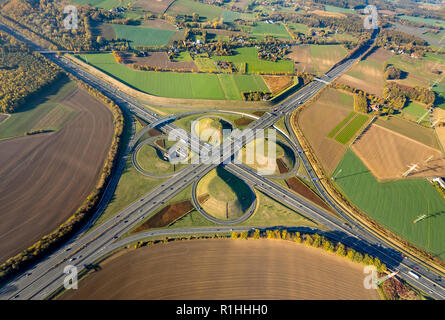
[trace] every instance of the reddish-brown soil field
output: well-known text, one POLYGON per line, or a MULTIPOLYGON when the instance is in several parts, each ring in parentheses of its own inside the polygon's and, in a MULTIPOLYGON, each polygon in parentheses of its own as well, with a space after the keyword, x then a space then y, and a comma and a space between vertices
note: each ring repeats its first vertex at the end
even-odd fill
POLYGON ((0 261, 4 261, 28 247, 45 235, 53 231, 77 210, 95 186, 112 141, 113 131, 113 118, 111 112, 105 106, 82 89, 76 90, 61 102, 78 112, 75 118, 71 119, 60 131, 48 134, 42 134, 0 141, 0 200, 0 261))
POLYGON ((283 240, 243 240, 219 239, 217 240, 203 240, 181 241, 155 245, 130 251, 101 264, 102 270, 93 273, 80 281, 78 290, 70 290, 62 295, 60 299, 180 299, 259 299, 380 299, 378 291, 365 289, 363 283, 364 278, 363 266, 322 250, 283 240))
POLYGON ((278 158, 276 161, 277 166, 280 174, 283 174, 289 172, 289 170, 287 166, 284 162, 282 158, 278 158))
POLYGON ((195 208, 190 200, 185 200, 180 202, 179 202, 166 206, 145 222, 141 225, 132 231, 132 233, 136 233, 145 230, 153 228, 160 228, 165 227, 169 225, 189 212, 195 208))
POLYGON ((433 177, 445 175, 445 161, 442 152, 420 143, 400 134, 375 124, 373 124, 369 130, 358 140, 353 144, 352 149, 376 177, 380 180, 386 180, 401 179, 403 174, 408 168, 408 166, 415 163, 419 165, 418 171, 414 171, 409 177, 433 177), (431 156, 434 158, 426 163, 424 162, 431 156))
POLYGON ((265 113, 265 111, 256 111, 252 113, 254 114, 253 115, 260 117, 264 115, 265 113))
POLYGON ((156 13, 164 13, 167 9, 174 1, 175 0, 137 0, 134 4, 135 6, 139 6, 146 10, 156 13))
POLYGON ((298 122, 306 138, 310 144, 320 162, 328 173, 332 173, 337 166, 346 150, 346 146, 339 143, 333 139, 328 138, 328 133, 352 111, 341 107, 341 101, 339 101, 336 92, 332 89, 323 92, 319 99, 304 109, 298 118, 298 122))
POLYGON ((248 125, 254 121, 253 119, 245 117, 242 117, 238 118, 234 120, 234 124, 237 126, 244 126, 248 125))
POLYGON ((187 71, 198 71, 197 67, 193 61, 185 61, 173 62, 169 60, 167 54, 164 52, 150 52, 148 57, 135 57, 129 54, 127 54, 124 58, 125 63, 129 64, 133 63, 137 65, 146 65, 159 68, 166 68, 178 70, 181 69, 187 71))
POLYGON ((290 177, 292 178, 286 179, 286 183, 287 185, 290 189, 316 204, 325 209, 331 211, 331 208, 316 194, 306 185, 299 179, 295 177, 290 177))
POLYGON ((0 114, 0 123, 8 118, 8 115, 2 114, 0 114))
POLYGON ((276 94, 287 88, 292 85, 293 81, 292 77, 284 76, 263 76, 262 78, 272 93, 272 94, 276 94))

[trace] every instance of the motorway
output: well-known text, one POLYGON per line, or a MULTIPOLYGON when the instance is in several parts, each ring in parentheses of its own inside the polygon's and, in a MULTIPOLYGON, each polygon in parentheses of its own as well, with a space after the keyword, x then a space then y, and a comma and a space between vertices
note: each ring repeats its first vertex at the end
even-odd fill
MULTIPOLYGON (((80 270, 97 259, 101 253, 107 252, 107 248, 117 242, 120 236, 130 230, 139 222, 192 183, 198 180, 221 163, 225 164, 226 168, 267 194, 330 228, 334 232, 361 244, 361 248, 366 247, 370 249, 369 253, 381 257, 381 251, 389 250, 351 221, 353 227, 349 227, 339 220, 292 192, 274 184, 266 178, 258 175, 247 168, 230 164, 231 158, 237 147, 244 145, 253 139, 253 135, 233 136, 233 143, 227 149, 211 148, 208 160, 205 164, 191 164, 176 175, 133 203, 114 217, 90 232, 78 234, 58 250, 35 265, 33 269, 18 276, 0 290, 0 299, 43 299, 60 287, 65 276, 63 270, 66 265, 75 265, 80 270)), ((66 71, 97 89, 117 103, 125 111, 133 113, 150 124, 161 123, 160 129, 165 132, 175 129, 174 125, 164 122, 160 116, 149 111, 133 99, 101 80, 96 78, 72 63, 48 53, 47 58, 60 66, 66 71)), ((318 80, 312 82, 269 112, 265 114, 249 126, 251 130, 268 128, 284 116, 290 114, 293 110, 313 97, 331 81, 340 75, 354 63, 357 57, 351 57, 330 71, 318 80)), ((422 276, 419 281, 406 275, 408 270, 412 270, 411 261, 398 261, 392 258, 399 269, 401 277, 438 299, 445 299, 445 290, 435 274, 431 275, 425 270, 415 271, 422 276)), ((202 148, 208 148, 199 141, 195 143, 202 148)), ((5 29, 17 36, 15 32, 4 26, 0 27, 5 29)), ((185 141, 190 142, 190 136, 181 137, 185 141)), ((103 206, 107 204, 110 199, 104 199, 103 206)), ((389 256, 395 256, 393 251, 389 256)), ((133 138, 132 143, 136 142, 133 138)))

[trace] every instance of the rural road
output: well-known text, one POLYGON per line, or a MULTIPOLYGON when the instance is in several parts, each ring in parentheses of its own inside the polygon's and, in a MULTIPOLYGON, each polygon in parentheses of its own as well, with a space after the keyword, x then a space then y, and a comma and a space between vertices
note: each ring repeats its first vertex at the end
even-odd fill
MULTIPOLYGON (((72 264, 82 270, 85 264, 94 262, 102 252, 106 252, 108 246, 113 245, 117 238, 133 228, 139 221, 155 211, 162 205, 188 186, 198 180, 221 163, 248 182, 254 184, 259 189, 273 195, 274 199, 286 203, 303 214, 330 227, 332 232, 348 237, 361 244, 361 248, 368 248, 370 253, 380 258, 384 262, 389 261, 381 251, 394 251, 379 242, 367 242, 375 239, 359 227, 349 228, 341 221, 286 189, 275 185, 268 179, 239 166, 228 164, 233 152, 233 145, 230 145, 230 150, 220 150, 212 147, 209 164, 189 165, 178 174, 132 204, 114 217, 88 233, 79 235, 52 254, 38 263, 29 271, 16 277, 0 290, 0 299, 44 299, 62 285, 64 277, 64 266, 72 264)), ((123 108, 150 123, 159 123, 161 129, 166 132, 175 128, 158 115, 147 110, 130 97, 81 69, 77 66, 50 54, 46 57, 66 70, 111 98, 123 108)), ((253 130, 267 128, 314 96, 331 81, 340 75, 354 63, 359 56, 355 56, 347 59, 318 80, 312 82, 269 112, 265 114, 248 127, 253 130)), ((421 275, 420 280, 410 278, 407 272, 413 268, 414 262, 409 259, 399 261, 393 258, 397 265, 393 268, 398 268, 401 277, 438 299, 445 299, 445 291, 437 276, 425 270, 415 271, 421 275)), ((234 137, 234 142, 248 143, 254 137, 250 135, 234 137)), ((17 33, 2 25, 0 27, 15 35, 17 33)), ((184 136, 184 141, 188 141, 190 137, 184 136)), ((197 143, 202 147, 201 142, 197 143)))

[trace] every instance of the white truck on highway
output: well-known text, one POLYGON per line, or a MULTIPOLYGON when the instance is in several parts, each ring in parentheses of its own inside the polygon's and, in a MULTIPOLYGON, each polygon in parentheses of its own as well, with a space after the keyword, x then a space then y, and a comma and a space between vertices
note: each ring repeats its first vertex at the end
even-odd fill
POLYGON ((420 279, 420 276, 417 274, 411 271, 409 271, 408 274, 412 277, 418 280, 420 279))

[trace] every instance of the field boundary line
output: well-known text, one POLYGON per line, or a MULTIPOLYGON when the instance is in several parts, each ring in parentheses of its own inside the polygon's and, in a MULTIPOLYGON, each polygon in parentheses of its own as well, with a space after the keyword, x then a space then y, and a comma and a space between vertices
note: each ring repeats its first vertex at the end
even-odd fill
POLYGON ((416 143, 428 148, 437 152, 437 151, 441 151, 440 150, 427 145, 414 139, 400 133, 384 127, 376 123, 374 125, 387 131, 388 132, 392 133, 401 137, 409 140, 414 143, 416 143))

